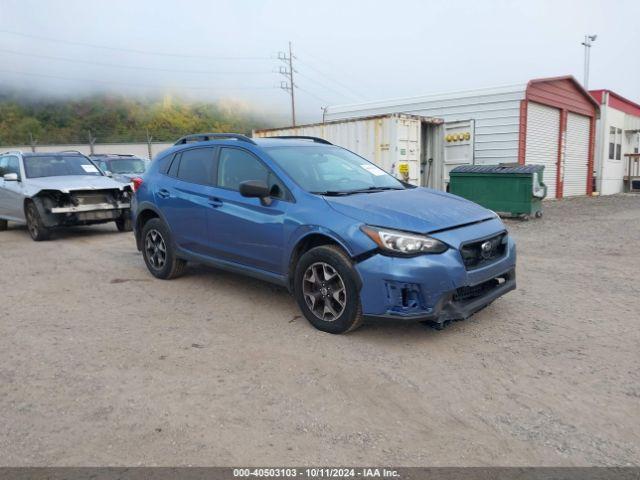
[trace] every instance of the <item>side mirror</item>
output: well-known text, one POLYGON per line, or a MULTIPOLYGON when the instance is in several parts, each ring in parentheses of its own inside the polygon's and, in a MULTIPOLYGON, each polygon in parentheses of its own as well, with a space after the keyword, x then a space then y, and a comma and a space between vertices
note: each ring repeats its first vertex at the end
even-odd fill
POLYGON ((8 173, 4 175, 3 178, 6 181, 19 181, 18 174, 16 173, 8 173))
POLYGON ((252 198, 259 198, 262 204, 267 206, 271 204, 270 190, 266 183, 262 181, 255 180, 251 180, 240 183, 239 187, 239 191, 242 196, 252 198))
POLYGON ((107 171, 104 172, 106 176, 111 178, 112 176, 113 178, 113 174, 112 172, 107 170, 107 171))

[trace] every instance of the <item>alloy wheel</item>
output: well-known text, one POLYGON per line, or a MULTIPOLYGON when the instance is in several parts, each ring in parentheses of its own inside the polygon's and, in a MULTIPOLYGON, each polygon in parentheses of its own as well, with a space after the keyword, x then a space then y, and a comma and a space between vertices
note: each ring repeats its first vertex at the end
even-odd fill
POLYGON ((152 229, 147 234, 145 240, 145 250, 147 258, 154 269, 158 270, 162 269, 165 264, 167 255, 165 242, 160 232, 156 229, 152 229))
POLYGON ((304 273, 302 290, 305 301, 311 312, 318 318, 324 321, 332 322, 339 318, 345 310, 347 299, 346 289, 343 280, 337 271, 330 265, 324 262, 319 262, 311 264, 304 273))
POLYGON ((32 237, 35 238, 38 236, 38 220, 34 211, 34 207, 29 206, 26 211, 27 221, 27 227, 32 237))

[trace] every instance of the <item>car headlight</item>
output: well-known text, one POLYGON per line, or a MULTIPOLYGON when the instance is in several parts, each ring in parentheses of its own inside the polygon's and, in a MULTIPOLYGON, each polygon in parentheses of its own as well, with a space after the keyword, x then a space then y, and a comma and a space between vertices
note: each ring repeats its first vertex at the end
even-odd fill
POLYGON ((382 250, 393 253, 402 255, 433 254, 441 253, 449 249, 446 244, 436 239, 423 235, 363 225, 360 229, 375 242, 382 250))

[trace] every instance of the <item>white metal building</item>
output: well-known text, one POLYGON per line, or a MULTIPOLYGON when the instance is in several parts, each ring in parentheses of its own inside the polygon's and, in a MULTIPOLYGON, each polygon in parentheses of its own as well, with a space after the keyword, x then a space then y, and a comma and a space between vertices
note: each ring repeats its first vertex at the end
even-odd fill
MULTIPOLYGON (((629 161, 625 154, 639 153, 640 145, 640 104, 631 101, 610 90, 592 90, 591 95, 600 103, 601 115, 597 125, 595 165, 596 189, 600 194, 605 195, 620 193, 624 188, 624 180, 629 174, 629 161)), ((639 175, 638 171, 632 171, 632 175, 639 175)))
POLYGON ((593 148, 595 133, 595 121, 599 112, 597 103, 572 76, 532 80, 526 83, 510 86, 329 107, 326 112, 326 119, 332 121, 395 113, 401 113, 443 119, 446 125, 443 134, 445 170, 452 167, 446 159, 460 157, 455 151, 467 145, 472 153, 472 164, 493 164, 509 162, 545 164, 544 180, 548 187, 548 198, 592 194, 593 148))

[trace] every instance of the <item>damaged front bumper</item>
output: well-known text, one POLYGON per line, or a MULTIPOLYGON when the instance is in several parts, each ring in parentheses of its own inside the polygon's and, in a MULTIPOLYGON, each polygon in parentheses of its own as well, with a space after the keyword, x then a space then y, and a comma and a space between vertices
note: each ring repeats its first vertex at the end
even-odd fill
POLYGON ((501 296, 516 288, 516 248, 512 239, 508 238, 504 254, 490 263, 479 268, 466 268, 459 250, 453 247, 441 254, 416 256, 411 258, 393 257, 377 254, 356 264, 356 268, 363 281, 360 296, 364 317, 400 320, 427 321, 441 325, 448 321, 466 319, 501 296))

